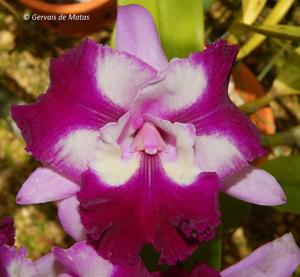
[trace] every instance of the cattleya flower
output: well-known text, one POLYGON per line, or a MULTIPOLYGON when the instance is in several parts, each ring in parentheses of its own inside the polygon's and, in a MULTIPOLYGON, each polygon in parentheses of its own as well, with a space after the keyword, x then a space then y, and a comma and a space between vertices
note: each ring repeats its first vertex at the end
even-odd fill
POLYGON ((192 272, 186 272, 174 267, 167 272, 157 272, 151 273, 146 270, 141 263, 131 266, 120 266, 114 265, 100 257, 94 249, 84 241, 76 243, 68 249, 62 249, 55 246, 51 252, 45 255, 33 262, 26 258, 27 253, 25 248, 17 250, 13 245, 15 231, 13 225, 13 221, 9 218, 5 218, 0 225, 0 237, 5 239, 1 241, 0 248, 0 277, 70 277, 74 276, 79 277, 180 277, 236 277, 241 276, 250 277, 254 276, 275 277, 282 277, 289 276, 293 273, 300 261, 300 250, 296 244, 291 234, 287 234, 282 237, 259 248, 250 255, 240 262, 228 268, 221 272, 219 272, 203 264, 197 265, 192 272))
POLYGON ((249 165, 253 160, 265 153, 259 142, 259 133, 249 119, 238 110, 230 100, 227 93, 229 75, 238 50, 236 46, 231 46, 221 40, 207 46, 203 52, 195 53, 184 59, 176 58, 168 62, 161 47, 157 31, 150 14, 140 6, 132 5, 119 8, 116 30, 116 50, 88 40, 51 62, 50 71, 51 83, 46 93, 33 104, 12 107, 12 114, 21 130, 27 144, 27 150, 43 163, 43 167, 36 170, 23 185, 17 197, 18 204, 28 204, 58 201, 58 214, 65 231, 77 240, 87 239, 103 258, 117 264, 134 264, 139 261, 139 254, 144 244, 152 244, 155 250, 161 253, 160 261, 171 265, 187 257, 202 243, 214 237, 216 226, 221 222, 217 198, 220 189, 232 196, 250 202, 263 205, 277 205, 285 202, 284 192, 274 178, 266 172, 249 165), (80 217, 77 211, 80 204, 80 217))

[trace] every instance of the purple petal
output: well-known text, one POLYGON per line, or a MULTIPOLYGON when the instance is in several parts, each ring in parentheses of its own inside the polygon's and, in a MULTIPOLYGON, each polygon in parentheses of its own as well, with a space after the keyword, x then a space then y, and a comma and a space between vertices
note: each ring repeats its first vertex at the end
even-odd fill
POLYGON ((47 202, 54 201, 66 198, 76 194, 79 189, 79 186, 73 182, 59 174, 55 173, 53 170, 46 168, 37 168, 25 182, 18 193, 16 200, 17 204, 30 204, 43 203, 47 202))
POLYGON ((230 72, 238 50, 236 46, 231 46, 221 40, 209 46, 203 52, 191 54, 188 59, 173 59, 166 69, 160 73, 157 79, 145 85, 137 97, 135 103, 135 110, 137 118, 146 113, 166 119, 172 122, 187 123, 193 124, 196 130, 197 138, 195 146, 196 163, 202 172, 216 172, 222 178, 235 172, 265 153, 260 144, 259 132, 246 116, 231 102, 228 96, 228 84, 230 72))
POLYGON ((116 27, 116 47, 117 49, 131 54, 139 58, 152 66, 158 70, 161 70, 166 67, 168 62, 163 50, 162 49, 158 33, 155 24, 151 15, 146 9, 141 6, 135 5, 130 5, 126 6, 119 6, 116 27))
POLYGON ((101 94, 97 86, 97 77, 96 63, 99 57, 99 53, 102 48, 90 40, 86 40, 80 46, 69 51, 60 57, 51 62, 50 71, 50 75, 51 83, 46 94, 42 95, 36 103, 19 106, 12 107, 12 115, 22 132, 24 138, 27 144, 27 150, 33 154, 36 158, 43 162, 52 166, 74 178, 78 179, 82 171, 86 170, 86 161, 92 153, 97 135, 97 130, 108 122, 113 121, 123 114, 123 110, 112 103, 101 94))
POLYGON ((200 65, 194 64, 188 59, 181 59, 177 58, 170 61, 166 68, 158 74, 157 78, 145 85, 138 95, 135 102, 135 106, 139 108, 139 110, 158 116, 167 116, 172 117, 172 113, 187 108, 197 101, 197 99, 201 98, 207 87, 208 87, 206 74, 204 66, 200 65))
POLYGON ((0 276, 3 277, 21 276, 32 277, 36 277, 37 272, 36 271, 34 267, 34 266, 30 260, 26 258, 27 253, 26 249, 22 248, 21 249, 17 251, 15 247, 12 247, 5 245, 1 246, 0 247, 0 276))
POLYGON ((138 261, 140 251, 145 244, 152 244, 155 250, 161 253, 160 262, 174 264, 178 260, 183 260, 189 255, 202 243, 214 237, 215 233, 215 227, 220 223, 217 198, 220 187, 217 176, 212 173, 200 174, 192 184, 183 186, 178 185, 166 176, 157 156, 144 155, 141 167, 127 182, 120 186, 110 186, 104 182, 92 171, 86 172, 83 176, 83 187, 77 195, 80 205, 81 220, 87 231, 88 238, 99 254, 114 263, 123 264, 133 264, 138 261))
POLYGON ((1 220, 0 225, 0 246, 4 245, 13 246, 15 242, 15 231, 14 222, 12 218, 10 217, 5 217, 1 220))
POLYGON ((57 277, 59 273, 60 273, 64 270, 62 266, 55 258, 55 257, 52 252, 41 257, 34 262, 34 266, 38 274, 38 276, 43 277, 57 277))
POLYGON ((195 127, 198 136, 195 147, 196 157, 196 162, 202 171, 212 171, 217 172, 220 177, 224 177, 233 173, 258 157, 266 153, 260 145, 259 132, 246 116, 239 111, 230 100, 227 93, 228 87, 229 76, 233 62, 237 53, 237 47, 228 45, 225 41, 217 41, 216 43, 209 45, 205 51, 193 54, 189 57, 189 61, 194 67, 199 66, 203 71, 207 85, 193 104, 172 114, 170 118, 172 122, 192 123, 195 127))
POLYGON ((291 233, 289 233, 275 240, 260 247, 253 252, 248 256, 241 261, 233 265, 221 272, 221 277, 241 277, 239 276, 248 277, 287 277, 291 276, 296 269, 300 262, 300 250, 297 245, 291 233))
POLYGON ((69 198, 68 198, 57 203, 58 209, 58 216, 61 224, 66 233, 70 235, 74 240, 79 241, 84 240, 85 238, 85 233, 84 228, 81 223, 78 209, 79 203, 74 195, 73 197, 69 198))
POLYGON ((232 176, 226 177, 222 182, 224 186, 223 191, 231 196, 254 204, 271 206, 276 205, 280 205, 286 203, 286 198, 284 192, 279 184, 274 177, 267 172, 249 165, 249 166, 243 168, 239 172, 232 176))
POLYGON ((69 249, 63 249, 55 247, 53 249, 53 253, 55 257, 64 267, 66 273, 72 274, 76 274, 76 276, 92 277, 99 276, 107 277, 112 276, 113 270, 113 265, 107 261, 101 258, 91 246, 89 246, 84 242, 80 242, 75 244, 69 249))
POLYGON ((265 151, 260 144, 259 133, 255 126, 250 122, 248 118, 241 113, 238 109, 228 102, 228 103, 219 108, 219 110, 195 122, 193 122, 198 134, 195 147, 196 162, 202 171, 215 171, 222 178, 232 174, 247 165, 255 159, 265 154, 265 151))
POLYGON ((53 253, 56 260, 60 265, 64 267, 64 273, 60 274, 59 277, 66 276, 91 277, 149 277, 151 276, 146 270, 140 262, 132 267, 116 266, 103 259, 92 247, 86 244, 86 242, 80 242, 75 244, 68 249, 63 249, 55 247, 53 249, 53 253))
POLYGON ((80 181, 80 174, 87 169, 87 162, 91 159, 98 136, 98 130, 108 123, 117 121, 126 111, 132 102, 141 86, 156 75, 156 71, 150 66, 133 56, 99 45, 87 39, 80 46, 69 51, 61 57, 52 61, 50 69, 51 83, 46 94, 42 95, 36 103, 12 107, 12 116, 20 128, 27 144, 27 150, 33 154, 37 159, 76 180, 80 181))
POLYGON ((195 148, 195 161, 197 165, 201 172, 216 172, 220 177, 227 176, 227 175, 237 171, 244 166, 248 164, 248 161, 237 146, 230 137, 222 133, 221 127, 216 134, 208 135, 200 134, 196 139, 195 148))
POLYGON ((201 69, 206 86, 205 85, 204 90, 200 91, 197 100, 191 105, 185 107, 188 109, 177 111, 179 112, 173 116, 185 120, 189 120, 194 121, 200 117, 205 116, 219 108, 224 101, 228 99, 228 95, 227 91, 231 69, 238 51, 238 47, 235 45, 228 45, 226 41, 222 40, 218 40, 212 44, 208 44, 203 52, 194 53, 189 56, 188 61, 195 70, 201 69), (194 114, 189 113, 193 110, 194 114))
POLYGON ((227 45, 226 41, 221 40, 210 45, 202 52, 198 52, 190 55, 188 59, 182 59, 176 58, 170 61, 168 67, 163 70, 156 79, 146 85, 139 94, 136 102, 140 104, 140 102, 152 100, 153 103, 158 102, 160 113, 164 114, 168 112, 173 121, 184 120, 194 121, 218 109, 225 99, 229 99, 227 93, 230 71, 238 50, 236 46, 231 46, 227 45))
POLYGON ((141 87, 146 83, 156 77, 157 73, 155 69, 136 57, 124 52, 115 51, 107 47, 102 47, 97 62, 97 85, 102 94, 115 104, 120 106, 127 110, 132 107, 133 101, 141 87))

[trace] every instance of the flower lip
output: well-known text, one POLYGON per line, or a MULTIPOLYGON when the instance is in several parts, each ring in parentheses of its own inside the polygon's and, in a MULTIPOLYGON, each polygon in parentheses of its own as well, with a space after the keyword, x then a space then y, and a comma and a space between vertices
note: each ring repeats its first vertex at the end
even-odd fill
POLYGON ((152 155, 154 155, 166 149, 167 146, 159 131, 153 123, 145 121, 147 122, 144 122, 141 128, 139 128, 137 132, 131 145, 131 151, 134 152, 139 151, 143 151, 147 154, 152 155))

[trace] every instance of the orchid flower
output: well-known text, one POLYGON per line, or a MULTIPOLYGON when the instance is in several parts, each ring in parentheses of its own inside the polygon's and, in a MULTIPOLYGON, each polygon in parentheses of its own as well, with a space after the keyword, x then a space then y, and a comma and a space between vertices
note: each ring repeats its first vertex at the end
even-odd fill
POLYGON ((221 187, 225 193, 246 201, 263 205, 277 205, 285 202, 285 196, 280 186, 271 175, 250 165, 253 160, 265 153, 259 142, 259 133, 249 119, 238 110, 230 100, 227 93, 229 75, 238 50, 236 46, 231 46, 221 40, 207 46, 203 52, 195 53, 184 59, 176 58, 168 62, 162 49, 157 31, 151 15, 141 6, 131 5, 119 8, 116 29, 116 50, 88 40, 51 62, 50 71, 51 83, 46 93, 33 104, 12 107, 12 115, 21 130, 27 144, 27 149, 32 155, 43 163, 43 167, 36 170, 23 185, 17 197, 18 204, 28 204, 58 201, 58 214, 65 231, 77 240, 88 239, 102 257, 118 264, 133 264, 138 261, 140 251, 145 244, 152 244, 155 250, 161 253, 160 262, 172 264, 187 257, 202 243, 214 237, 216 227, 220 222, 217 197, 221 187), (78 211, 80 201, 80 217, 78 211))

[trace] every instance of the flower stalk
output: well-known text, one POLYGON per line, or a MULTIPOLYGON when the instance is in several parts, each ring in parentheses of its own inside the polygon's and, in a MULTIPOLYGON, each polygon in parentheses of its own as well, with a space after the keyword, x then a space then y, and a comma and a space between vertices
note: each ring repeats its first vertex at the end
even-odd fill
POLYGON ((274 135, 262 135, 261 139, 262 143, 265 147, 270 147, 280 145, 300 146, 300 125, 283 132, 278 133, 274 135))
POLYGON ((300 95, 300 91, 287 86, 279 80, 275 80, 272 87, 270 91, 263 96, 253 101, 244 104, 239 107, 241 111, 243 111, 246 115, 250 115, 254 113, 260 109, 268 105, 272 101, 279 97, 295 95, 300 95))

